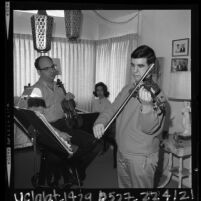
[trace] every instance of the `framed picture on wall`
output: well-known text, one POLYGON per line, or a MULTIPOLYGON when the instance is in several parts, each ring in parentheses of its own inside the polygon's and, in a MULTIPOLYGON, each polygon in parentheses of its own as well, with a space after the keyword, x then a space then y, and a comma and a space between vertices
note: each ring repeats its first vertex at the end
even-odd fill
POLYGON ((171 61, 171 72, 186 71, 188 71, 188 59, 186 58, 173 58, 171 61))
POLYGON ((173 57, 180 56, 188 56, 189 52, 189 38, 186 38, 184 39, 173 40, 172 43, 172 55, 173 57))

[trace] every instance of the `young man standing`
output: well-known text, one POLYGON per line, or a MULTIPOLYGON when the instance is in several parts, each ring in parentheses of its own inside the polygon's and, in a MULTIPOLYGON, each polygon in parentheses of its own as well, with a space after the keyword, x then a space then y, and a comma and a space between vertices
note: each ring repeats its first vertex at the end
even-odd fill
MULTIPOLYGON (((132 97, 117 118, 116 123, 116 139, 118 147, 117 161, 118 183, 120 188, 154 188, 154 175, 158 160, 159 140, 158 135, 162 132, 165 114, 165 100, 164 96, 161 92, 157 95, 160 103, 162 103, 156 110, 153 101, 153 97, 150 91, 146 89, 143 85, 138 92, 138 97, 132 97)), ((131 85, 126 85, 119 94, 110 108, 101 113, 94 125, 93 129, 95 137, 99 139, 104 133, 104 128, 121 105, 128 96, 132 87, 138 82, 150 66, 150 65, 155 63, 156 57, 154 51, 149 47, 144 45, 137 48, 131 55, 131 73, 134 79, 134 83, 131 85)), ((151 75, 148 75, 149 79, 151 79, 151 75)))

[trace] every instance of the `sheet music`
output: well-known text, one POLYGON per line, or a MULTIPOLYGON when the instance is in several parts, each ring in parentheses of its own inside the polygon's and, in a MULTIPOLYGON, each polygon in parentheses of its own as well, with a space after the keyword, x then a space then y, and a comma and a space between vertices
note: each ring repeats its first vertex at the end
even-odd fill
POLYGON ((47 120, 44 115, 37 111, 34 111, 35 113, 43 122, 49 129, 54 135, 61 144, 70 155, 74 154, 73 153, 71 145, 69 143, 59 136, 58 132, 55 130, 47 120))

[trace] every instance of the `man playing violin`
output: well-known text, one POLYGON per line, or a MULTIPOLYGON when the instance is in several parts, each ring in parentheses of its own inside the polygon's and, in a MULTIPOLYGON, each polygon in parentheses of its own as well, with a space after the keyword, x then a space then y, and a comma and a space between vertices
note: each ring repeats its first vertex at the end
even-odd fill
MULTIPOLYGON (((79 147, 78 149, 72 158, 76 160, 78 164, 77 169, 81 180, 84 180, 85 176, 85 171, 88 166, 99 153, 102 149, 102 143, 94 138, 94 136, 81 130, 68 128, 65 122, 65 115, 61 105, 61 103, 64 99, 69 100, 75 98, 73 94, 71 93, 64 94, 63 90, 58 86, 54 80, 57 73, 56 65, 54 64, 52 59, 48 56, 39 56, 35 61, 35 67, 40 77, 38 81, 32 86, 33 90, 38 91, 38 93, 42 94, 42 98, 43 98, 45 102, 46 108, 43 109, 43 113, 46 118, 51 124, 53 127, 61 131, 62 134, 67 133, 65 134, 71 136, 70 140, 73 145, 77 145, 79 147)), ((18 106, 23 107, 27 107, 26 103, 22 103, 18 106)))
MULTIPOLYGON (((119 115, 116 120, 116 139, 118 147, 117 162, 118 184, 120 188, 154 188, 154 176, 158 161, 159 141, 158 135, 162 133, 165 114, 164 105, 165 107, 165 99, 163 93, 161 92, 157 95, 162 104, 162 107, 156 109, 154 108, 152 92, 146 89, 146 87, 142 85, 137 92, 138 93, 136 97, 132 97, 119 115)), ((150 47, 143 45, 134 50, 131 55, 131 72, 133 83, 125 86, 118 95, 110 108, 100 114, 93 127, 94 135, 98 139, 102 137, 106 125, 117 111, 127 97, 129 96, 131 88, 135 87, 149 67, 155 63, 156 57, 154 51, 150 47)), ((151 74, 149 74, 147 79, 151 80, 151 74)))

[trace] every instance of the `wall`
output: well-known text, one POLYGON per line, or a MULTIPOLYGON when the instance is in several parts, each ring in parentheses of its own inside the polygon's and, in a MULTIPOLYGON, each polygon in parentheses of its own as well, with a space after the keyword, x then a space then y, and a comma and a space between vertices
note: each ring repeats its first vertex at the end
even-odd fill
MULTIPOLYGON (((124 24, 115 24, 107 22, 96 16, 90 15, 83 13, 83 21, 80 38, 82 39, 95 40, 103 39, 120 36, 125 35, 131 33, 137 33, 137 25, 138 21, 137 20, 137 16, 132 20, 128 23, 124 24)), ((14 16, 13 14, 14 20, 14 33, 31 34, 31 30, 30 17, 34 14, 30 13, 23 13, 16 11, 14 11, 14 16)), ((65 38, 66 37, 65 33, 65 29, 64 18, 60 17, 55 17, 54 15, 53 37, 61 37, 65 38)), ((117 18, 114 21, 120 22, 129 19, 134 16, 134 13, 121 17, 117 18)))
MULTIPOLYGON (((140 13, 139 42, 140 45, 145 44, 151 46, 155 50, 157 57, 163 57, 164 59, 163 74, 163 78, 162 87, 166 95, 168 94, 169 86, 170 72, 172 53, 172 40, 179 39, 187 38, 191 38, 191 10, 145 10, 140 13)), ((170 118, 173 120, 166 125, 169 129, 169 133, 173 133, 176 131, 182 131, 183 129, 181 125, 181 111, 183 107, 183 103, 179 102, 169 101, 170 107, 170 118)), ((186 160, 183 166, 188 166, 188 160, 186 160)), ((187 179, 183 182, 187 185, 187 179)))
MULTIPOLYGON (((34 14, 30 13, 21 13, 17 11, 14 11, 13 18, 14 16, 14 27, 13 29, 14 33, 29 34, 31 34, 31 28, 30 17, 34 14)), ((97 40, 99 35, 99 27, 97 23, 91 17, 87 15, 83 15, 83 21, 80 38, 83 39, 93 40, 97 40)), ((55 37, 59 37, 66 38, 65 27, 64 18, 60 17, 54 17, 54 23, 52 36, 55 37)))
MULTIPOLYGON (((139 42, 140 45, 145 44, 149 45, 155 50, 157 57, 163 57, 164 59, 163 74, 163 78, 162 87, 166 95, 168 95, 169 86, 170 72, 172 53, 172 40, 186 38, 191 38, 191 11, 189 10, 146 10, 142 11, 140 15, 139 42)), ((174 118, 172 122, 173 124, 170 129, 171 133, 182 129, 180 122, 181 122, 181 114, 180 112, 183 106, 183 103, 181 103, 170 101, 171 118, 174 118)), ((190 66, 190 61, 189 64, 190 66)))
POLYGON ((168 83, 169 79, 171 62, 172 52, 172 40, 184 38, 191 38, 191 10, 147 10, 141 12, 140 19, 141 17, 141 22, 139 32, 140 37, 139 40, 139 44, 146 44, 152 47, 155 51, 157 56, 165 58, 164 69, 164 73, 165 75, 163 85, 163 90, 167 93, 169 88, 168 83))
MULTIPOLYGON (((109 38, 116 37, 132 33, 137 33, 138 23, 138 16, 137 16, 129 22, 124 24, 116 24, 101 20, 100 19, 99 26, 99 39, 104 39, 109 38)), ((133 14, 126 15, 122 17, 117 18, 114 20, 112 21, 119 22, 125 21, 136 15, 138 13, 131 13, 133 14)))

